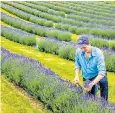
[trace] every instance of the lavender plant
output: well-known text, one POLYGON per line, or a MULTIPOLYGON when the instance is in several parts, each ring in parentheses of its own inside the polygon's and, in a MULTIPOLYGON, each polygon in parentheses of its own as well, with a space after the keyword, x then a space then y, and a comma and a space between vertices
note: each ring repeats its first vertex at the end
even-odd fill
POLYGON ((111 49, 115 50, 115 41, 111 41, 110 46, 109 44, 110 49, 111 49))
MULTIPOLYGON (((6 4, 8 4, 12 6, 27 12, 37 16, 42 17, 41 19, 45 18, 49 20, 51 20, 55 22, 62 22, 65 24, 61 27, 62 31, 63 29, 67 29, 68 28, 68 31, 71 31, 71 28, 66 25, 65 23, 72 25, 76 25, 77 27, 82 26, 82 27, 85 26, 85 28, 78 28, 80 29, 75 28, 75 33, 79 34, 83 33, 92 34, 99 36, 105 37, 109 39, 114 39, 115 35, 114 32, 114 28, 109 30, 110 29, 106 29, 106 32, 105 29, 104 31, 105 27, 101 27, 99 24, 85 23, 83 25, 83 22, 80 23, 80 21, 74 21, 71 19, 64 18, 64 19, 61 17, 55 17, 54 15, 50 15, 50 14, 41 12, 35 9, 31 8, 27 6, 21 5, 24 3, 20 2, 17 2, 21 4, 6 2, 6 4), (94 28, 94 26, 95 26, 97 27, 94 28), (92 29, 93 26, 94 29, 92 29)), ((47 22, 51 24, 50 25, 46 23, 45 25, 51 27, 53 25, 52 22, 47 22)), ((108 25, 107 28, 109 27, 108 25)))
POLYGON ((1 31, 2 31, 1 35, 13 41, 26 45, 31 45, 31 46, 36 44, 36 39, 35 35, 28 33, 18 29, 14 28, 4 27, 6 26, 1 26, 1 31))
MULTIPOLYGON (((37 24, 26 22, 18 18, 11 17, 3 13, 0 14, 2 14, 1 18, 2 16, 2 21, 6 22, 4 23, 8 23, 8 24, 17 28, 19 28, 28 32, 36 34, 42 36, 51 36, 55 38, 58 38, 60 40, 70 41, 71 39, 72 34, 69 32, 61 31, 57 29, 45 27, 46 26, 41 26, 37 24)), ((46 23, 45 20, 40 20, 39 18, 39 22, 37 19, 36 21, 42 24, 42 23, 44 24, 46 23)), ((34 22, 34 18, 36 18, 31 16, 30 19, 32 19, 34 22)))
MULTIPOLYGON (((46 52, 58 55, 62 58, 70 60, 75 61, 76 44, 77 43, 72 42, 58 41, 60 40, 54 39, 51 37, 42 37, 39 41, 37 46, 40 51, 45 52, 46 52)), ((115 72, 115 67, 114 69, 115 64, 113 62, 115 59, 115 51, 107 48, 101 48, 105 54, 104 53, 106 65, 107 69, 107 71, 110 71, 115 72)), ((103 45, 107 45, 106 44, 108 45, 108 43, 103 43, 103 45)), ((107 42, 106 39, 105 42, 107 42)), ((92 40, 91 38, 90 40, 92 40)), ((93 40, 95 40, 94 38, 93 40)), ((97 38, 96 40, 98 40, 97 38)))
POLYGON ((39 62, 23 56, 18 55, 11 53, 5 49, 3 47, 1 50, 2 54, 1 63, 1 72, 4 73, 4 76, 8 77, 10 81, 11 81, 24 88, 27 92, 40 100, 51 110, 55 113, 74 113, 78 112, 79 113, 84 112, 89 113, 97 113, 98 111, 101 113, 107 112, 112 113, 114 113, 115 107, 115 105, 110 103, 108 103, 104 100, 100 98, 88 95, 88 94, 81 93, 79 88, 75 85, 74 85, 69 82, 63 80, 55 73, 50 70, 51 69, 46 68, 41 64, 39 62), (20 72, 19 70, 20 68, 20 72))

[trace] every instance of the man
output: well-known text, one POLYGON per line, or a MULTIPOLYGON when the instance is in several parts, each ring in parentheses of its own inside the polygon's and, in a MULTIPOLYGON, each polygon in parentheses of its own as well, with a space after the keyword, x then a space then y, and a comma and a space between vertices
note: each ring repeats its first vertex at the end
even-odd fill
POLYGON ((103 52, 98 48, 91 46, 89 42, 88 37, 84 36, 80 36, 76 44, 77 49, 78 48, 76 52, 75 61, 75 71, 76 75, 74 79, 75 83, 79 83, 79 76, 78 76, 81 69, 82 71, 83 81, 90 80, 91 82, 88 86, 87 91, 94 95, 96 95, 96 84, 98 83, 100 87, 100 93, 101 97, 102 97, 107 100, 108 100, 108 82, 106 74, 106 69, 105 65, 103 52))

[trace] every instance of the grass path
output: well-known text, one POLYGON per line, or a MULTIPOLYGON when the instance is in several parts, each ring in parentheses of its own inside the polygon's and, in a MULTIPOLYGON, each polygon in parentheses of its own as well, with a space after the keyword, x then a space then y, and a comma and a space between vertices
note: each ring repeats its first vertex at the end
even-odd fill
POLYGON ((44 108, 43 104, 27 94, 24 90, 20 88, 9 82, 8 81, 4 76, 0 76, 1 82, 2 80, 1 85, 1 89, 2 93, 1 97, 2 105, 2 112, 0 113, 52 113, 50 112, 45 109, 44 108))
MULTIPOLYGON (((58 57, 58 56, 46 53, 41 52, 34 48, 27 46, 16 43, 8 40, 2 37, 2 38, 1 42, 2 46, 3 47, 14 53, 23 55, 39 61, 40 62, 46 67, 50 68, 51 70, 55 72, 59 75, 64 79, 68 79, 69 80, 73 83, 73 81, 75 74, 74 66, 75 64, 74 62, 63 59, 58 57)), ((114 102, 115 104, 115 73, 109 72, 108 71, 108 75, 109 85, 109 101, 114 102)), ((82 78, 80 74, 80 81, 82 85, 82 78)))

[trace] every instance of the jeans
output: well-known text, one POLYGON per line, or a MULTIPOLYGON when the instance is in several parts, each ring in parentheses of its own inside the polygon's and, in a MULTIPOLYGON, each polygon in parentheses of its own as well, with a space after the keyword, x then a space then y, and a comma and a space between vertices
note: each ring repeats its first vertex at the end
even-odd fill
MULTIPOLYGON (((100 87, 100 96, 106 100, 108 100, 108 83, 107 76, 104 76, 103 79, 100 80, 98 84, 100 87)), ((96 95, 97 91, 97 85, 95 85, 92 87, 92 91, 91 89, 90 94, 96 95)), ((93 79, 88 79, 92 81, 92 80, 96 78, 91 78, 93 79)), ((83 78, 83 82, 84 81, 87 79, 83 78)))

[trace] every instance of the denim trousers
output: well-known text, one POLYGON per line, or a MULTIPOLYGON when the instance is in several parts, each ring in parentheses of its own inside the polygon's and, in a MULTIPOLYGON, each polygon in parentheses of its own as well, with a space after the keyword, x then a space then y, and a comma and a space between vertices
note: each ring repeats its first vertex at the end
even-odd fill
MULTIPOLYGON (((107 76, 105 76, 99 81, 98 85, 100 86, 100 96, 106 100, 108 100, 108 81, 107 76)), ((96 95, 97 91, 97 85, 95 85, 92 87, 92 91, 91 89, 90 94, 96 95)), ((93 77, 95 78, 89 79, 91 81, 95 79, 97 77, 93 77)), ((84 81, 87 79, 83 78, 83 82, 84 81)))

